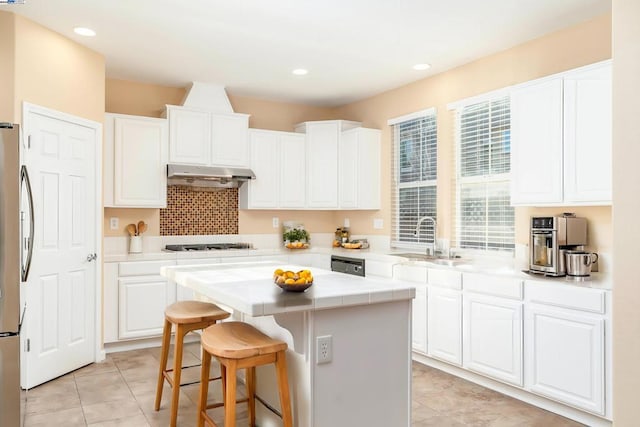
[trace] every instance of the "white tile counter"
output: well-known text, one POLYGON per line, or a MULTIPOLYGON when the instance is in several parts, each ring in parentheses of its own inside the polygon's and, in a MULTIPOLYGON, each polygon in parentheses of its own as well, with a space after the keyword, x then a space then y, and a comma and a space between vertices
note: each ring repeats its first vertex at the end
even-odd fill
POLYGON ((272 276, 275 269, 280 268, 285 270, 298 271, 309 267, 283 264, 273 261, 258 261, 249 263, 227 263, 192 266, 174 266, 162 267, 161 274, 180 285, 190 288, 215 301, 251 316, 269 315, 278 313, 327 309, 344 306, 373 304, 404 299, 412 299, 415 295, 415 288, 410 283, 380 278, 360 277, 313 268, 314 284, 304 292, 285 292, 273 282, 272 276))

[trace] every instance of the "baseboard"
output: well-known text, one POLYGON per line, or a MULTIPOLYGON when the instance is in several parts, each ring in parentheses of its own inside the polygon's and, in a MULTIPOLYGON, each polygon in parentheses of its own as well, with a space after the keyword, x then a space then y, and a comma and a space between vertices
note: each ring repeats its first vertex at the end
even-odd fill
POLYGON ((612 427, 612 421, 600 417, 523 390, 453 365, 429 357, 419 353, 413 352, 412 359, 417 362, 443 371, 501 393, 530 404, 573 420, 591 427, 612 427))

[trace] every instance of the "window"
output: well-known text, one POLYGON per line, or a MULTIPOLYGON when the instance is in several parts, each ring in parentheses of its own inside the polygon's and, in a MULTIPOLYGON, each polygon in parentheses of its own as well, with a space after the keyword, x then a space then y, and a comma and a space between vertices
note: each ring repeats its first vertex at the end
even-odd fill
POLYGON ((437 141, 435 108, 390 120, 389 123, 392 127, 392 147, 393 157, 391 174, 392 180, 392 247, 423 247, 427 244, 433 242, 434 232, 429 222, 424 222, 418 235, 413 235, 420 217, 427 216, 436 217, 437 141))
POLYGON ((514 209, 510 205, 510 106, 509 97, 505 95, 479 102, 467 104, 456 109, 457 153, 456 219, 455 240, 458 248, 503 251, 514 251, 514 209))

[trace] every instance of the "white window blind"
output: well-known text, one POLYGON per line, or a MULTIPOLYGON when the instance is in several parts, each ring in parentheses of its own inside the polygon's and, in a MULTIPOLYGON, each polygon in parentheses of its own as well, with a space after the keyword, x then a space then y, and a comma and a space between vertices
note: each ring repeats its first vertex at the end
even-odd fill
POLYGON ((454 208, 455 221, 454 240, 458 248, 503 251, 513 251, 515 238, 514 209, 510 205, 510 105, 508 96, 501 96, 497 98, 459 107, 455 111, 456 116, 457 152, 456 158, 457 164, 456 206, 454 208))
POLYGON ((437 139, 435 110, 429 110, 420 115, 414 114, 403 119, 391 121, 392 129, 392 149, 393 155, 391 175, 392 179, 392 204, 391 208, 392 216, 391 222, 392 246, 397 247, 424 247, 432 242, 434 237, 434 231, 429 222, 424 222, 418 235, 414 235, 418 219, 424 216, 436 217, 437 139))

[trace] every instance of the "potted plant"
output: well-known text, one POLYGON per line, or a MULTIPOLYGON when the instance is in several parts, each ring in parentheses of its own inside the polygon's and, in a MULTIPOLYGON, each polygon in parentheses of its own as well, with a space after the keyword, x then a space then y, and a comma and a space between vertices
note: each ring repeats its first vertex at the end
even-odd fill
POLYGON ((299 227, 293 227, 295 228, 286 229, 283 233, 283 237, 284 243, 287 248, 304 248, 308 247, 308 243, 310 239, 309 233, 304 229, 299 227))

